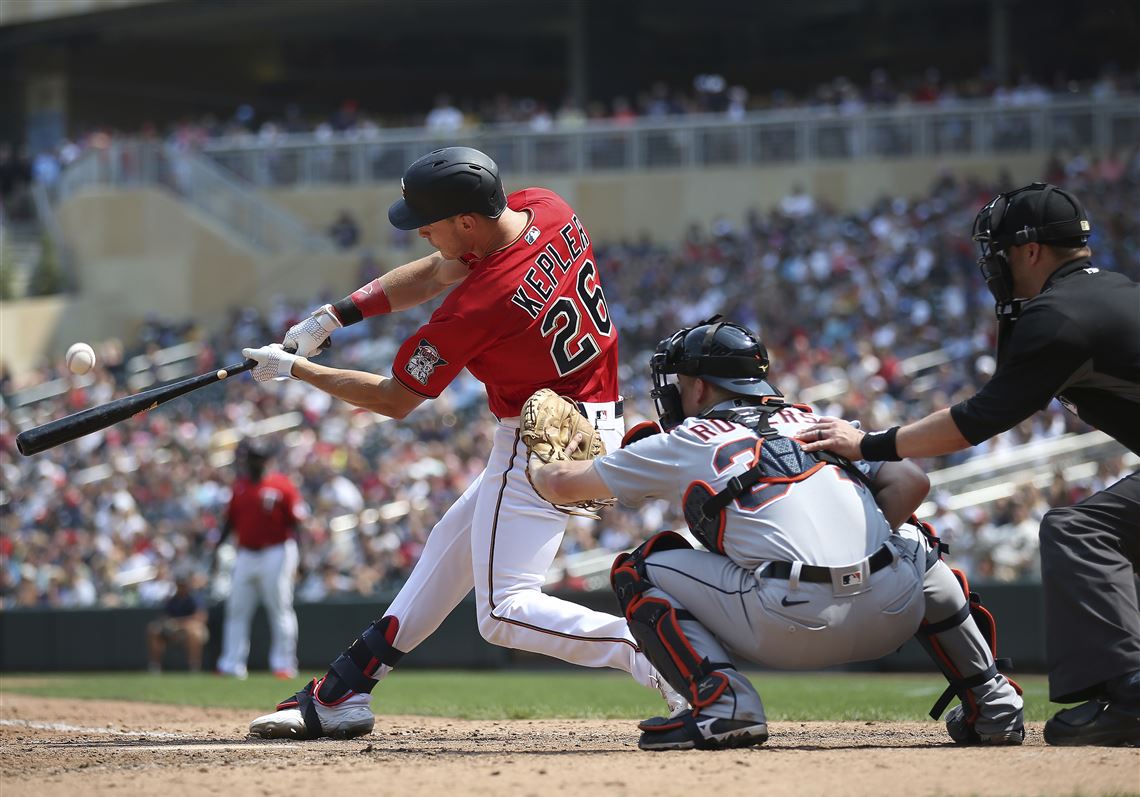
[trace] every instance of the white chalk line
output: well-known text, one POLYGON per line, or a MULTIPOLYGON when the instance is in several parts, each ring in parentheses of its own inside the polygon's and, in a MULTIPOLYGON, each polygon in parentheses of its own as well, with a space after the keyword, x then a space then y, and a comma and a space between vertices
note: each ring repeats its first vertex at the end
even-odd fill
MULTIPOLYGON (((43 730, 84 735, 100 735, 139 740, 161 740, 182 741, 186 744, 172 745, 168 744, 152 746, 140 745, 131 745, 132 749, 139 750, 169 751, 191 749, 199 749, 222 750, 265 746, 300 747, 288 740, 241 739, 210 741, 203 741, 200 736, 183 733, 134 730, 123 730, 104 727, 100 728, 75 725, 67 723, 16 719, 0 719, 0 727, 22 728, 32 730, 43 730)), ((76 739, 75 746, 82 746, 82 741, 76 739)))
POLYGON ((99 728, 73 725, 68 723, 13 719, 0 719, 0 727, 10 727, 88 734, 141 737, 163 739, 190 739, 195 737, 182 733, 130 730, 121 730, 107 727, 99 728))

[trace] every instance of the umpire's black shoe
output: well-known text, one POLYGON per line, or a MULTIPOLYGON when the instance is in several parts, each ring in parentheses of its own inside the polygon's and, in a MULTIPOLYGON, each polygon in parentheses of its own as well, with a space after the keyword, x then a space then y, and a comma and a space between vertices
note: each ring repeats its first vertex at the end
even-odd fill
POLYGON ((1094 700, 1073 708, 1060 711, 1045 723, 1044 738, 1048 744, 1060 746, 1140 746, 1140 706, 1115 704, 1104 700, 1094 700))
POLYGON ((653 718, 638 725, 642 732, 638 745, 641 750, 655 751, 696 749, 709 750, 746 747, 763 744, 768 738, 766 722, 751 720, 737 720, 713 717, 690 711, 670 718, 653 718))

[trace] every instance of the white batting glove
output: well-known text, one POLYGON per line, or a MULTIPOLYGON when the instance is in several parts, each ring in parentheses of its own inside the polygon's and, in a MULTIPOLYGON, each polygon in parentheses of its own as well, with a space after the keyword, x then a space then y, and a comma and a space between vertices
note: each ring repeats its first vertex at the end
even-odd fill
POLYGON ((243 348, 242 353, 245 358, 256 360, 258 364, 250 373, 255 381, 259 382, 292 378, 292 366, 300 357, 284 350, 280 344, 275 343, 257 348, 243 348))
POLYGON ((333 311, 331 305, 327 304, 316 310, 308 317, 291 327, 285 334, 282 344, 284 348, 303 357, 315 356, 319 353, 333 331, 343 326, 333 311))

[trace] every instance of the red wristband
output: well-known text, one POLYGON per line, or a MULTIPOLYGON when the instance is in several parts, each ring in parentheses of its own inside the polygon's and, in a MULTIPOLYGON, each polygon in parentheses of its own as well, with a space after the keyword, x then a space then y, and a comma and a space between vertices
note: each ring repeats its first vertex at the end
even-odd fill
POLYGON ((379 277, 353 292, 350 297, 355 305, 359 308, 365 318, 375 315, 390 313, 392 310, 390 301, 386 294, 379 277))
POLYGON ((337 302, 332 307, 343 324, 347 326, 367 317, 392 312, 391 304, 384 290, 379 278, 371 282, 355 291, 348 297, 337 302))

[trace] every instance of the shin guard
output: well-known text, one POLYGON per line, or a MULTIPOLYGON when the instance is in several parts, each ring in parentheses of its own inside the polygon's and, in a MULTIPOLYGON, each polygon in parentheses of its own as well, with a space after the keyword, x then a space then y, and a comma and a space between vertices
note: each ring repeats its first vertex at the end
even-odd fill
POLYGON ((665 599, 638 595, 626 610, 626 617, 632 634, 649 660, 666 680, 688 698, 694 709, 699 709, 714 703, 729 685, 728 677, 721 670, 732 665, 725 663, 711 663, 707 657, 701 657, 693 647, 680 625, 680 613, 665 599))
POLYGON ((648 597, 643 593, 654 586, 647 577, 646 560, 652 553, 664 550, 693 548, 684 538, 674 532, 666 531, 654 536, 630 553, 620 555, 615 561, 611 570, 611 585, 617 596, 633 636, 650 662, 669 683, 686 697, 695 709, 706 706, 716 701, 729 685, 728 677, 719 670, 731 667, 729 663, 713 663, 698 654, 680 626, 680 619, 694 619, 685 610, 678 611, 666 598, 648 597))
MULTIPOLYGON (((1008 659, 997 659, 996 624, 992 614, 986 609, 977 593, 970 592, 966 575, 960 570, 951 569, 967 600, 956 613, 945 619, 935 623, 924 622, 916 634, 917 639, 949 681, 949 685, 930 711, 930 716, 936 720, 941 716, 955 695, 959 697, 966 712, 966 720, 971 726, 978 716, 977 701, 971 689, 985 684, 997 676, 999 670, 1010 669, 1012 662, 1008 659), (988 664, 978 673, 968 676, 963 675, 962 666, 939 639, 940 635, 955 632, 966 633, 962 626, 969 618, 973 619, 988 649, 988 664)), ((1016 682, 1006 677, 1012 687, 1021 695, 1022 690, 1016 682)))

